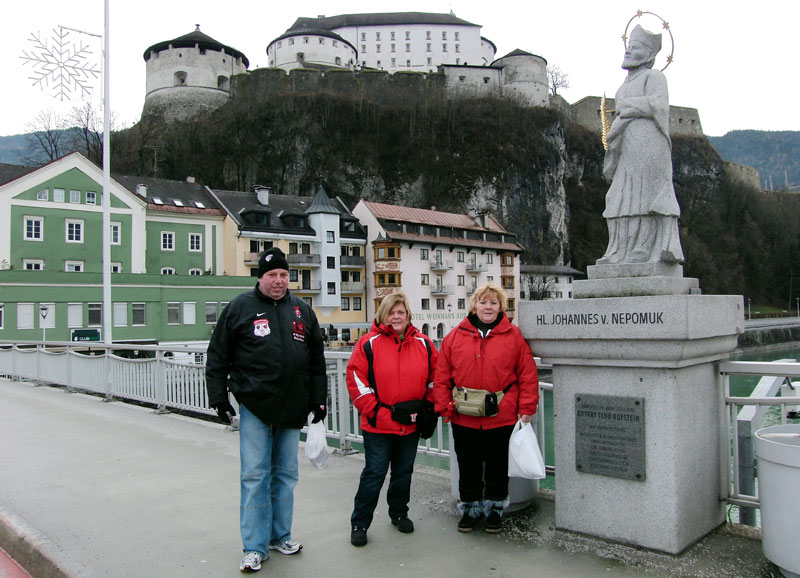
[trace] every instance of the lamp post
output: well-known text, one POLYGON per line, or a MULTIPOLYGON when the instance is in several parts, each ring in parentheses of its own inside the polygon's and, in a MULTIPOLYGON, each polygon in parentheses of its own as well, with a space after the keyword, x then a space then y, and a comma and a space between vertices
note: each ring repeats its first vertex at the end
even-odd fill
POLYGON ((748 319, 752 319, 751 310, 751 298, 748 297, 747 301, 748 305, 748 319))
POLYGON ((797 311, 797 315, 800 319, 800 297, 798 297, 797 299, 796 297, 797 311))
POLYGON ((42 338, 43 346, 46 339, 46 331, 45 320, 49 312, 49 307, 45 305, 40 305, 39 311, 40 309, 42 332, 42 338))

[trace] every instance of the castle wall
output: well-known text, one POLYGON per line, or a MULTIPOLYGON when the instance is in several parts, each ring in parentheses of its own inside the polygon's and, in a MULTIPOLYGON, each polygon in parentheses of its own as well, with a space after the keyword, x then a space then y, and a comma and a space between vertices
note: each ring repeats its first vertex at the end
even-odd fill
POLYGON ((753 167, 743 165, 725 160, 726 173, 733 181, 750 186, 756 189, 761 189, 760 175, 757 169, 753 167))
POLYGON ((501 97, 500 85, 502 73, 500 69, 489 67, 442 66, 438 69, 443 73, 447 92, 453 98, 472 98, 490 96, 501 97))
MULTIPOLYGON (((670 134, 684 136, 703 136, 702 128, 698 110, 693 108, 670 106, 670 134)), ((601 118, 600 111, 602 97, 591 96, 581 99, 572 105, 575 122, 592 131, 601 132, 601 118)), ((613 110, 615 106, 613 98, 606 98, 606 110, 613 110)))

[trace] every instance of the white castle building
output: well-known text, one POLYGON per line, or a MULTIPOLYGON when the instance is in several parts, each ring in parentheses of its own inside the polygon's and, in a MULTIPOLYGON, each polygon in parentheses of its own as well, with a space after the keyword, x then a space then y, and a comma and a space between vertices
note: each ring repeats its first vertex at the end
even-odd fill
POLYGON ((458 18, 453 13, 447 14, 412 12, 392 13, 348 14, 329 17, 321 16, 314 18, 300 17, 285 33, 274 40, 267 47, 269 65, 287 70, 299 67, 331 68, 335 67, 383 69, 392 72, 407 70, 434 73, 441 64, 487 66, 495 60, 496 46, 480 34, 480 26, 458 18))
POLYGON ((216 108, 226 102, 230 94, 231 76, 248 72, 249 61, 243 53, 219 42, 202 32, 197 24, 196 30, 186 35, 150 46, 143 54, 146 65, 146 93, 143 114, 158 113, 169 108, 169 116, 174 120, 185 119, 204 109, 216 108))

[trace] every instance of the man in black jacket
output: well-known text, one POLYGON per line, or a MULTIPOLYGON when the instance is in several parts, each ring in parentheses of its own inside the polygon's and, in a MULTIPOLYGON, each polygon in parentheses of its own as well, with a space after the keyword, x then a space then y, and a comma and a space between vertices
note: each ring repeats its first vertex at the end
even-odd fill
POLYGON ((230 423, 235 412, 227 396, 230 390, 240 406, 241 503, 240 524, 244 554, 240 569, 243 573, 257 571, 272 549, 288 555, 302 550, 302 544, 292 540, 293 491, 298 479, 298 448, 300 432, 310 411, 314 414, 314 423, 326 417, 327 386, 323 339, 316 316, 308 304, 288 291, 288 263, 282 251, 271 247, 259 257, 259 277, 255 289, 237 296, 222 312, 207 349, 206 380, 210 407, 214 408, 224 423, 230 423))

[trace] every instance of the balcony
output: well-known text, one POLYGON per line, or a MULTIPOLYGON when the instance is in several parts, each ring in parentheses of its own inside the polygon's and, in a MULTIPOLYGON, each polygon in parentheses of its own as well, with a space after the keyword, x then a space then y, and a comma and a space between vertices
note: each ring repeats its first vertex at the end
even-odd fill
POLYGON ((321 289, 321 281, 310 281, 290 283, 289 286, 290 291, 297 293, 320 293, 321 289))
POLYGON ((477 285, 467 286, 467 295, 471 295, 474 294, 478 287, 477 285))
POLYGON ((259 257, 261 253, 257 252, 244 252, 243 256, 243 260, 245 265, 252 266, 257 266, 259 257))
POLYGON ((365 282, 341 282, 340 285, 340 290, 341 294, 363 294, 365 291, 365 282))
POLYGON ((365 267, 366 262, 366 258, 363 256, 346 256, 342 255, 344 256, 340 256, 340 266, 350 268, 361 268, 365 267))
POLYGON ((318 254, 310 254, 296 253, 287 255, 287 260, 289 265, 311 267, 319 267, 321 263, 321 256, 318 254))
POLYGON ((430 271, 442 271, 453 270, 454 266, 452 261, 448 261, 442 260, 434 259, 430 261, 430 271))
POLYGON ((488 268, 487 264, 484 263, 480 264, 476 262, 467 262, 466 267, 466 272, 487 272, 488 268))
POLYGON ((454 294, 454 285, 444 285, 436 284, 431 286, 431 295, 450 295, 454 294))

